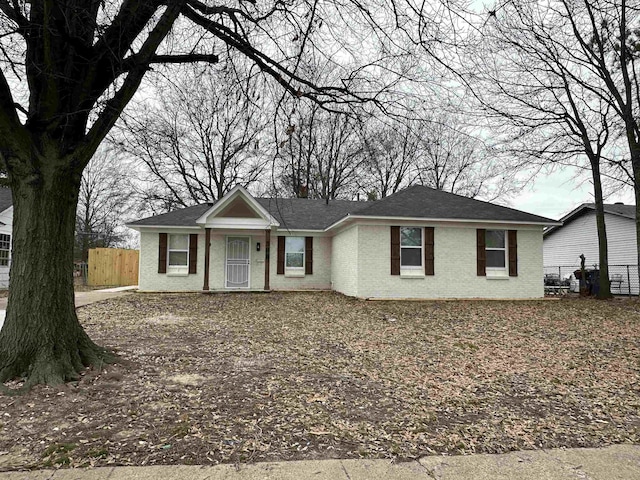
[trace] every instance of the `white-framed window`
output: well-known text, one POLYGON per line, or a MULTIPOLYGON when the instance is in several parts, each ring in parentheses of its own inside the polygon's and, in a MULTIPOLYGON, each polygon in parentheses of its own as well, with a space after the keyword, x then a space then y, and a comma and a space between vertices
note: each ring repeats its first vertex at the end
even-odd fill
POLYGON ((189 247, 189 234, 170 234, 168 240, 168 266, 171 271, 186 271, 188 267, 189 247))
POLYGON ((0 266, 8 266, 9 264, 11 244, 11 236, 7 234, 0 234, 0 266))
POLYGON ((420 227, 400 227, 400 263, 401 269, 414 270, 423 269, 423 229, 420 227))
POLYGON ((506 231, 502 230, 486 230, 485 237, 486 263, 486 269, 498 269, 502 270, 506 269, 506 257, 507 253, 506 242, 506 231))
POLYGON ((297 269, 301 270, 304 269, 305 263, 305 237, 286 237, 285 242, 285 269, 297 269))

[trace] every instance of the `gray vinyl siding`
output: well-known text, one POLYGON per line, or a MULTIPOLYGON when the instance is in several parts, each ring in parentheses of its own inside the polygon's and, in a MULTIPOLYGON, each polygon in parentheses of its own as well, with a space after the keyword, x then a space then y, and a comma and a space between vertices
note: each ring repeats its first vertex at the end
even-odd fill
MULTIPOLYGON (((586 265, 591 266, 599 263, 598 242, 595 212, 589 211, 558 229, 544 239, 543 248, 544 266, 580 266, 579 254, 584 254, 586 258, 586 265)), ((605 222, 608 240, 609 264, 616 265, 637 264, 636 238, 634 220, 616 215, 605 214, 605 222)))

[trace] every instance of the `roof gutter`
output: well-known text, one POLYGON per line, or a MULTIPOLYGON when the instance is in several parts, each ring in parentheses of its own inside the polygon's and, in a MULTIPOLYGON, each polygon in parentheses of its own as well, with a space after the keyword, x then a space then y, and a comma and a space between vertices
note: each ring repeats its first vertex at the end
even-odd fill
POLYGON ((325 232, 339 226, 349 220, 362 220, 360 219, 373 220, 400 221, 433 222, 454 223, 467 223, 471 224, 476 223, 486 223, 524 225, 549 226, 560 226, 563 224, 557 221, 541 222, 524 221, 502 220, 467 219, 436 218, 422 217, 409 217, 353 215, 348 214, 346 216, 335 222, 331 225, 325 228, 325 232))
POLYGON ((178 229, 185 230, 183 229, 192 230, 203 230, 204 226, 188 226, 166 225, 144 225, 128 224, 124 225, 129 228, 137 231, 141 231, 141 229, 178 229))

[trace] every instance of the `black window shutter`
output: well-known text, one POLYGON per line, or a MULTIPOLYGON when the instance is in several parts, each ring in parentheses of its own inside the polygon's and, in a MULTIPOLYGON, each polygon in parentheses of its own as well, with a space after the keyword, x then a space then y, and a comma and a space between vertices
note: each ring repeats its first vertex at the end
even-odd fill
POLYGON ((313 274, 313 237, 305 237, 305 274, 313 274))
POLYGON ((277 274, 282 275, 284 274, 285 261, 284 256, 285 258, 285 236, 278 236, 277 251, 277 274))
POLYGON ((509 271, 509 276, 516 277, 518 276, 517 247, 517 230, 508 230, 508 243, 509 271))
POLYGON ((197 274, 197 254, 198 234, 190 234, 189 239, 189 269, 188 274, 197 274))
POLYGON ((486 276, 486 229, 477 229, 477 276, 486 276))
POLYGON ((158 273, 162 274, 166 273, 167 265, 167 255, 168 241, 168 237, 167 233, 160 233, 159 236, 158 262, 158 273))
POLYGON ((425 227, 424 232, 425 238, 424 242, 425 256, 425 275, 434 275, 434 227, 425 227))
POLYGON ((400 275, 400 226, 390 226, 391 238, 391 275, 400 275))

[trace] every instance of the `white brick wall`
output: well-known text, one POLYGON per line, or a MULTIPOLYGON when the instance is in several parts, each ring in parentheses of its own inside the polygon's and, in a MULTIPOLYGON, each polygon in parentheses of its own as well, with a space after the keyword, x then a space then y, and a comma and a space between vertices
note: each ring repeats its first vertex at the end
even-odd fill
MULTIPOLYGON (((319 289, 327 290, 331 288, 332 248, 331 237, 324 236, 324 237, 309 235, 314 236, 313 245, 313 274, 302 277, 289 277, 277 274, 277 257, 278 233, 272 233, 271 238, 270 269, 270 279, 271 289, 276 290, 319 289)), ((287 233, 283 236, 300 236, 305 237, 304 233, 287 233)))
MULTIPOLYGON (((226 242, 227 236, 250 237, 250 289, 255 290, 260 290, 264 289, 265 234, 257 234, 247 235, 241 233, 230 235, 212 230, 211 237, 210 264, 209 285, 211 290, 225 290, 225 282, 226 242), (257 251, 257 242, 260 242, 261 247, 260 252, 257 251)), ((204 267, 204 259, 202 264, 204 267)))
MULTIPOLYGON (((142 291, 191 291, 202 290, 204 278, 204 231, 198 237, 198 260, 197 273, 183 276, 176 276, 168 274, 158 274, 158 258, 159 236, 161 230, 151 231, 152 232, 142 231, 140 237, 139 289, 142 291)), ((194 233, 194 231, 177 231, 172 229, 170 233, 194 233)))
MULTIPOLYGON (((492 279, 477 276, 476 267, 476 227, 460 226, 435 226, 434 234, 435 275, 416 278, 407 278, 390 274, 390 226, 371 226, 359 225, 358 230, 358 279, 357 296, 367 298, 536 298, 543 296, 542 239, 542 227, 518 230, 518 277, 508 277, 504 279, 492 279)), ((508 226, 494 228, 514 228, 508 226)))
MULTIPOLYGON (((0 233, 10 235, 13 242, 12 232, 13 216, 13 207, 9 207, 4 211, 0 213, 0 222, 4 223, 4 225, 0 225, 0 233)), ((9 287, 9 274, 10 266, 0 266, 0 288, 5 289, 9 287)), ((11 253, 10 256, 11 259, 11 253)))
POLYGON ((333 289, 346 295, 354 296, 358 296, 358 274, 357 270, 358 262, 358 226, 353 226, 337 234, 333 238, 332 253, 331 261, 332 267, 332 277, 331 277, 333 289))
MULTIPOLYGON (((160 229, 152 232, 141 232, 140 239, 141 246, 139 287, 141 291, 202 291, 204 280, 204 232, 199 233, 197 274, 184 276, 157 273, 158 261, 158 246, 160 229)), ((331 237, 314 237, 313 274, 302 277, 287 277, 277 274, 277 235, 272 232, 271 239, 270 288, 276 290, 315 289, 331 289, 331 237)), ((210 290, 225 290, 226 239, 229 234, 211 231, 209 283, 210 290)), ((265 233, 249 235, 238 233, 230 236, 250 236, 250 290, 264 290, 265 246, 265 233), (257 252, 257 241, 262 247, 257 252)), ((194 233, 185 230, 184 232, 171 230, 171 233, 194 233)))
MULTIPOLYGON (((386 225, 357 225, 346 229, 332 237, 314 237, 313 274, 302 277, 288 277, 277 274, 277 234, 271 233, 270 285, 275 290, 316 289, 332 289, 351 296, 379 298, 537 298, 543 296, 542 227, 522 228, 518 230, 518 276, 499 280, 476 276, 476 226, 460 225, 435 225, 435 275, 416 278, 408 278, 390 275, 390 227, 386 225)), ((178 276, 157 273, 159 231, 141 232, 140 289, 144 291, 198 291, 202 289, 204 276, 204 231, 198 236, 198 273, 194 275, 178 276)), ((211 237, 210 278, 209 282, 211 290, 224 290, 226 235, 213 231, 211 237)), ((251 237, 251 289, 260 290, 264 288, 264 233, 251 237), (261 251, 257 252, 255 244, 261 242, 261 251)), ((494 227, 508 229, 514 227, 506 225, 494 227)))

